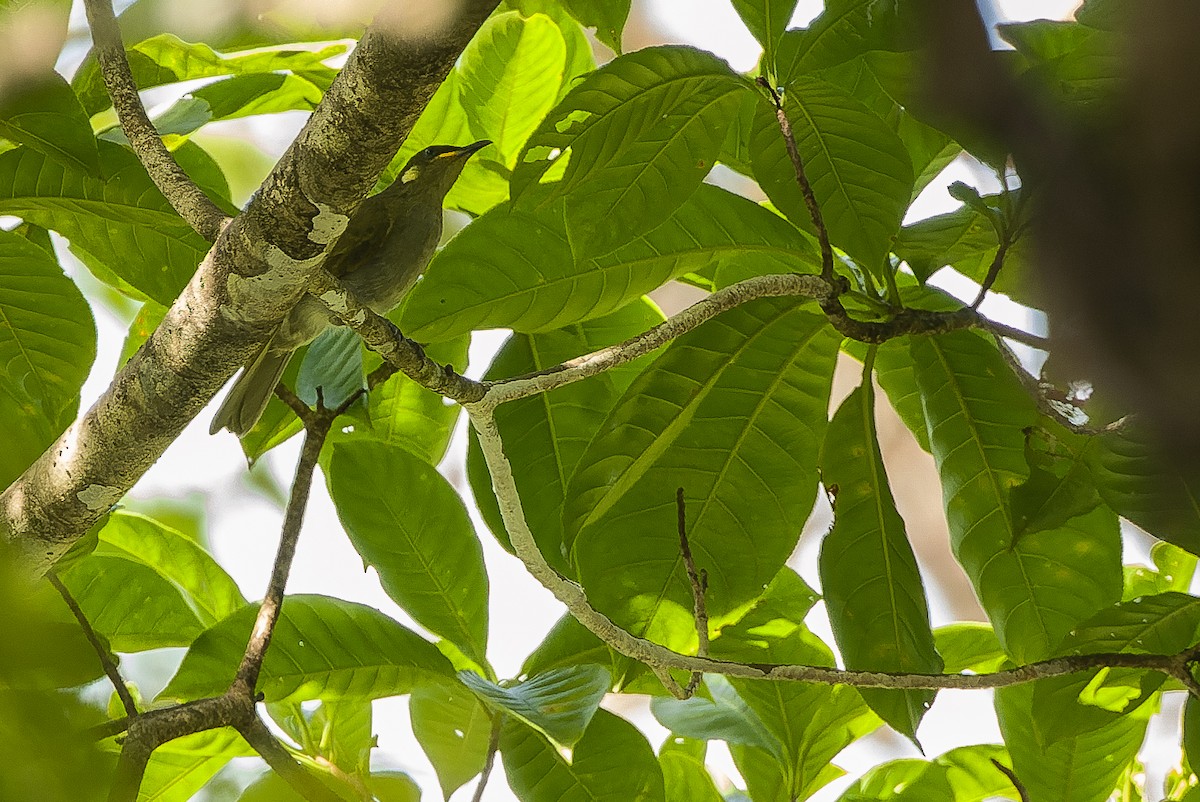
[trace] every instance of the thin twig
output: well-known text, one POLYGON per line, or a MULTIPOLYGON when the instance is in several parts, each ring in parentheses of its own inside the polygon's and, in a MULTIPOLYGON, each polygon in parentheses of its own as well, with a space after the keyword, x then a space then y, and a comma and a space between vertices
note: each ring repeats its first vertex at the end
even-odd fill
POLYGON ((1027 791, 1013 770, 994 758, 990 760, 996 768, 1010 780, 1019 795, 1021 802, 1030 802, 1030 797, 1027 791))
POLYGON ((498 712, 494 714, 484 765, 481 771, 479 781, 472 796, 472 802, 481 802, 483 794, 494 766, 495 758, 499 748, 499 742, 504 719, 503 715, 498 712))
POLYGON ((1006 234, 1001 241, 987 273, 981 285, 976 297, 970 305, 970 309, 977 309, 984 299, 998 277, 999 273, 1003 266, 1010 244, 1006 234))
POLYGON ((204 193, 179 166, 168 150, 151 122, 141 101, 126 55, 119 28, 110 0, 85 0, 85 8, 104 82, 125 135, 154 183, 183 219, 198 233, 210 242, 214 242, 229 219, 204 193))
POLYGON ((69 590, 62 582, 54 570, 47 572, 47 579, 60 595, 81 627, 85 637, 98 656, 104 672, 112 684, 117 695, 128 718, 133 719, 139 715, 139 711, 133 698, 109 652, 91 625, 86 616, 69 590))
MULTIPOLYGON (((314 470, 333 421, 357 399, 357 393, 334 410, 326 409, 321 402, 321 394, 318 388, 318 407, 311 411, 302 404, 295 408, 305 426, 306 434, 298 462, 271 577, 235 680, 235 687, 240 686, 253 696, 273 631, 281 612, 285 589, 312 483, 314 470)), ((281 396, 286 400, 296 397, 284 387, 281 396)))
POLYGON ((239 733, 275 772, 296 792, 309 802, 341 802, 341 798, 314 775, 301 766, 255 714, 238 729, 239 733))
POLYGON ((834 259, 830 238, 820 209, 805 171, 802 158, 799 153, 791 125, 778 92, 761 76, 757 83, 768 91, 775 107, 776 116, 789 158, 793 166, 796 180, 817 234, 820 247, 822 265, 821 276, 828 282, 834 282, 834 259))
MULTIPOLYGON (((705 598, 707 587, 707 572, 703 570, 698 571, 691 551, 686 529, 686 507, 683 487, 678 487, 676 493, 677 515, 677 523, 680 551, 685 567, 693 597, 693 612, 698 641, 697 655, 707 658, 709 651, 708 615, 705 598)), ((692 672, 684 691, 689 697, 694 693, 702 678, 702 672, 692 672)))

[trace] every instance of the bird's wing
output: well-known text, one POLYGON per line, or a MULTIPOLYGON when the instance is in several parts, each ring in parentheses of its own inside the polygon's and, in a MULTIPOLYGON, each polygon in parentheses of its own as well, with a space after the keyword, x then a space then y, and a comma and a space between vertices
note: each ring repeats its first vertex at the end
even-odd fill
POLYGON ((379 195, 366 199, 354 213, 346 229, 336 242, 325 263, 325 268, 336 277, 343 277, 364 266, 378 250, 381 243, 386 242, 395 223, 393 216, 388 214, 385 203, 379 200, 379 195))

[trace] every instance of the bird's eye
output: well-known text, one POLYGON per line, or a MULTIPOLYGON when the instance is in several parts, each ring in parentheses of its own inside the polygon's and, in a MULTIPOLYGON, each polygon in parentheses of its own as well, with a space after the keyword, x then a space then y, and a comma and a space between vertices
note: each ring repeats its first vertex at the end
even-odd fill
POLYGON ((420 155, 423 160, 431 159, 434 155, 434 148, 428 147, 422 151, 420 155))

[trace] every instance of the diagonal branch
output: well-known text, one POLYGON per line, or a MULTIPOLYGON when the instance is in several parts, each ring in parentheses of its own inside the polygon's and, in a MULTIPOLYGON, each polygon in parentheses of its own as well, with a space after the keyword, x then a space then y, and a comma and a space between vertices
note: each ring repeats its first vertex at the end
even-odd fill
POLYGON ((85 8, 104 82, 125 135, 155 184, 183 219, 198 233, 210 242, 215 241, 228 220, 224 212, 214 204, 180 167, 165 146, 142 104, 127 58, 111 0, 85 0, 85 8))

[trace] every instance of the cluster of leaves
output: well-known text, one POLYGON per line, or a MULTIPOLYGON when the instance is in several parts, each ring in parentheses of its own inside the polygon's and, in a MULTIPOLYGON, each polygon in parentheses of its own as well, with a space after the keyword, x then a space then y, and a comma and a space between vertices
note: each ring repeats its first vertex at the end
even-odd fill
MULTIPOLYGON (((546 560, 585 588, 594 606, 633 633, 684 652, 697 649, 691 591, 678 548, 674 488, 684 488, 691 548, 705 572, 712 655, 730 660, 834 666, 834 652, 803 624, 818 596, 786 564, 822 485, 835 500, 836 522, 821 545, 820 586, 846 668, 924 673, 982 671, 1056 656, 1114 651, 1176 653, 1200 640, 1200 601, 1187 594, 1200 544, 1194 485, 1162 469, 1134 428, 1080 435, 1041 410, 995 340, 970 331, 902 337, 870 349, 842 339, 811 301, 762 298, 725 313, 649 356, 578 384, 501 407, 496 416, 529 522, 546 560), (873 378, 938 465, 953 549, 992 623, 931 628, 921 576, 889 488, 875 428, 873 378), (1120 516, 1161 538, 1153 568, 1121 566, 1120 516), (864 362, 863 381, 829 419, 830 387, 841 351, 864 362)), ((378 386, 332 439, 321 463, 346 534, 390 595, 434 640, 366 607, 327 597, 289 596, 259 684, 269 712, 312 768, 350 779, 344 792, 408 801, 421 793, 408 777, 371 771, 371 699, 410 693, 413 727, 448 796, 479 774, 495 739, 510 785, 521 800, 726 800, 704 767, 707 741, 726 741, 753 800, 804 800, 840 774, 833 757, 882 722, 911 739, 936 694, 706 678, 696 698, 672 701, 643 667, 615 654, 569 617, 555 627, 513 681, 501 682, 487 660, 489 581, 463 499, 438 471, 459 411, 400 375, 378 386), (656 694, 653 713, 673 734, 656 752, 637 729, 597 705, 607 691, 656 694)), ((626 4, 588 0, 507 0, 485 24, 421 117, 387 175, 423 146, 491 138, 447 200, 472 221, 441 250, 395 320, 437 358, 463 370, 470 332, 504 327, 513 332, 488 370, 490 379, 532 372, 638 334, 663 319, 645 294, 674 279, 711 291, 755 275, 819 270, 815 232, 767 94, 711 53, 680 46, 619 53, 626 4), (759 205, 705 179, 750 177, 771 200, 759 205), (584 25, 619 54, 597 69, 584 25)), ((56 232, 96 278, 143 305, 124 350, 133 353, 207 250, 155 189, 115 128, 95 64, 87 59, 70 83, 51 73, 0 99, 0 212, 23 222, 0 236, 0 400, 11 437, 0 458, 0 485, 17 476, 73 418, 96 348, 88 302, 60 268, 48 231, 56 232)), ((757 73, 780 92, 856 313, 886 316, 901 306, 950 310, 962 304, 924 282, 941 269, 982 281, 1002 240, 1023 223, 1019 189, 987 197, 962 187, 960 210, 903 227, 912 199, 964 150, 1004 171, 1004 157, 966 135, 928 125, 910 96, 919 79, 921 37, 902 2, 834 0, 808 28, 788 29, 795 3, 733 0, 765 51, 757 73)), ((1175 685, 1143 671, 1101 670, 998 692, 995 703, 1006 746, 968 746, 935 759, 888 762, 857 781, 841 799, 974 800, 1017 793, 992 760, 1013 767, 1034 800, 1102 800, 1133 776, 1148 717, 1175 685)), ((256 612, 197 538, 154 518, 118 511, 96 532, 93 549, 60 566, 60 576, 115 653, 184 646, 188 652, 161 701, 219 694, 230 681, 256 612)), ((211 121, 314 107, 336 72, 325 63, 344 47, 298 47, 331 36, 302 21, 269 14, 200 44, 157 31, 128 48, 135 78, 143 88, 209 78, 156 120, 182 167, 233 212, 222 165, 189 137, 211 121)), ((1111 2, 1091 2, 1073 22, 1005 26, 1006 66, 1070 113, 1102 114, 1119 72, 1111 2)), ((246 748, 234 735, 218 731, 183 739, 155 753, 142 792, 148 800, 186 799, 246 748)), ((373 358, 344 335, 318 340, 288 374, 304 398, 357 388, 373 358)), ((467 454, 471 487, 490 530, 507 547, 508 539, 477 444, 467 454)), ((294 434, 299 424, 280 404, 242 442, 252 460, 294 434)), ((1017 241, 994 287, 1030 305, 1031 255, 1017 241)), ((242 794, 244 801, 287 798, 278 779, 268 775, 242 794)), ((38 677, 41 687, 73 687, 99 673, 63 670, 38 677)), ((122 16, 127 32, 143 30, 157 3, 140 0, 122 16)), ((6 688, 33 682, 6 660, 6 688)), ((76 655, 81 644, 64 635, 60 652, 76 655)))

